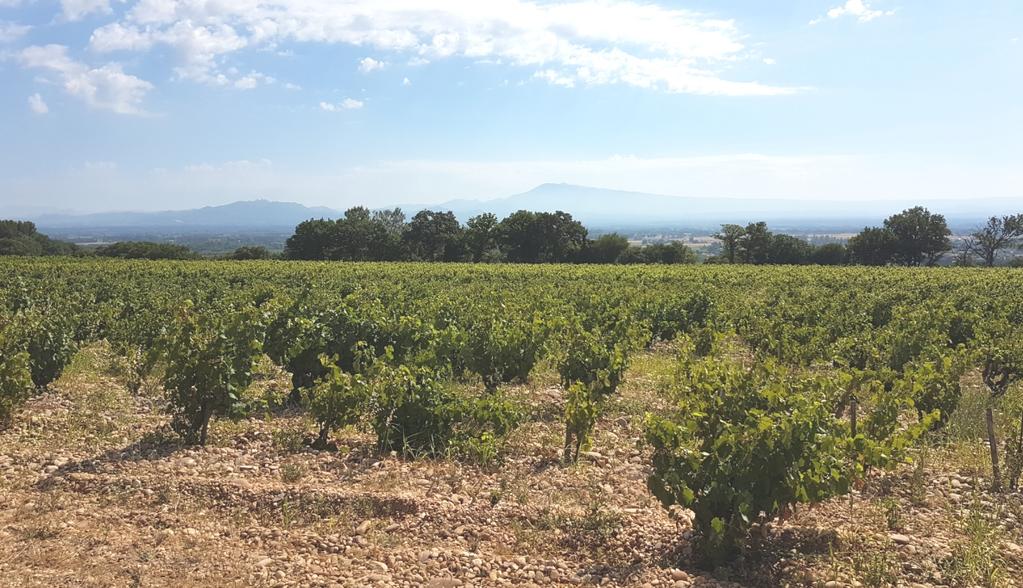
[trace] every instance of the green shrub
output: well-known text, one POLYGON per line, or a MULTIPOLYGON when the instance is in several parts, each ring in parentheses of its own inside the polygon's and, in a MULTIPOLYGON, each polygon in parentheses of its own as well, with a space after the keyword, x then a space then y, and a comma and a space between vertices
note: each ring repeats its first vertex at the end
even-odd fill
POLYGON ((846 429, 834 418, 831 407, 842 386, 828 377, 798 377, 768 362, 748 371, 739 365, 716 357, 695 362, 682 372, 677 386, 678 410, 673 418, 647 417, 646 438, 654 446, 653 471, 648 480, 649 489, 667 507, 677 504, 693 509, 699 538, 698 549, 703 562, 712 566, 724 563, 738 552, 750 525, 762 511, 771 520, 791 504, 820 501, 848 490, 853 474, 845 460, 848 446, 846 429))
POLYGON ((622 381, 632 352, 642 344, 647 335, 644 330, 630 320, 619 321, 608 327, 587 329, 579 319, 570 320, 559 342, 558 369, 562 385, 566 389, 564 458, 567 463, 573 463, 577 460, 580 449, 589 447, 591 435, 604 400, 615 392, 622 381))
POLYGON ((650 325, 650 342, 673 340, 679 334, 691 332, 707 325, 714 313, 715 306, 713 300, 705 291, 694 292, 669 296, 659 292, 643 302, 637 312, 638 316, 646 319, 650 325))
POLYGON ((163 346, 164 357, 168 365, 162 382, 168 394, 168 408, 172 416, 171 426, 189 444, 206 445, 209 421, 213 417, 239 417, 244 406, 241 394, 252 381, 252 370, 261 351, 263 316, 257 309, 247 306, 236 310, 214 309, 200 314, 189 300, 181 309, 163 346))
POLYGON ((380 448, 385 451, 395 451, 411 457, 443 455, 451 451, 480 451, 484 454, 496 455, 496 446, 518 423, 519 413, 513 405, 500 396, 489 396, 481 399, 461 397, 439 379, 431 368, 400 365, 396 367, 385 366, 376 371, 370 404, 373 408, 371 417, 380 448))
POLYGON ((449 452, 459 458, 485 466, 491 466, 501 460, 501 451, 504 441, 511 432, 522 421, 522 411, 518 406, 499 393, 491 393, 482 398, 457 398, 454 405, 456 420, 449 446, 449 452))
POLYGON ((910 396, 921 419, 937 410, 939 417, 934 421, 936 429, 944 426, 957 408, 962 397, 961 378, 967 367, 967 355, 963 349, 953 351, 938 355, 936 359, 929 361, 916 361, 906 366, 902 379, 896 385, 910 388, 902 393, 910 396))
POLYGON ((70 363, 77 351, 77 345, 74 339, 74 327, 71 321, 56 310, 37 307, 19 316, 22 335, 26 339, 33 384, 38 388, 44 388, 60 377, 64 370, 70 363))
POLYGON ((451 436, 456 415, 452 409, 456 398, 437 378, 431 369, 401 365, 395 368, 386 369, 374 384, 374 400, 376 408, 373 418, 373 426, 381 450, 397 452, 408 455, 440 455, 445 451, 451 436))
POLYGON ((308 394, 308 406, 319 426, 319 431, 316 447, 323 448, 327 447, 329 433, 333 430, 357 422, 365 412, 371 393, 369 384, 362 374, 350 374, 343 371, 336 365, 336 359, 332 361, 324 356, 320 359, 327 370, 327 375, 318 381, 308 394))
POLYGON ((599 404, 600 396, 595 393, 592 385, 581 382, 575 382, 569 386, 566 392, 565 413, 565 424, 564 461, 568 463, 574 463, 578 461, 580 450, 588 450, 590 445, 591 437, 600 409, 599 404))
POLYGON ((159 358, 158 342, 164 327, 164 317, 149 308, 145 308, 140 304, 127 303, 122 306, 111 320, 108 330, 108 339, 114 352, 122 358, 122 378, 127 389, 133 394, 137 394, 154 368, 159 358))
POLYGON ((6 427, 10 422, 16 409, 31 395, 34 386, 31 377, 29 354, 17 348, 13 339, 9 337, 3 328, 4 325, 0 324, 0 428, 6 427))
POLYGON ((543 356, 548 331, 547 326, 539 313, 517 313, 502 305, 494 310, 477 309, 470 316, 475 315, 465 328, 465 334, 462 364, 470 371, 479 375, 488 391, 493 392, 500 384, 514 381, 525 382, 536 363, 543 356))

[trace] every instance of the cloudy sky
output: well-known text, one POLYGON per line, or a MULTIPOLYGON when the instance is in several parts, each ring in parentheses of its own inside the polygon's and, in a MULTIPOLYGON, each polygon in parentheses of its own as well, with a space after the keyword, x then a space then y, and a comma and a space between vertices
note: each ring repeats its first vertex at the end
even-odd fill
POLYGON ((454 198, 492 198, 523 191, 547 181, 691 196, 867 199, 1023 197, 1023 2, 1013 0, 575 0, 0 0, 0 212, 48 208, 80 211, 183 208, 257 197, 333 206, 442 202, 454 198))

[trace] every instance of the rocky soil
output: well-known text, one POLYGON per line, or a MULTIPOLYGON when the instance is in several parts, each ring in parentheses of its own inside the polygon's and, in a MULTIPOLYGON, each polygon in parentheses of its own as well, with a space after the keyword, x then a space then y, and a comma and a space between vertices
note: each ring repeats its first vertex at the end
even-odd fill
MULTIPOLYGON (((643 412, 659 407, 653 357, 639 362, 628 385, 600 423, 594 447, 576 467, 559 464, 560 392, 544 378, 514 390, 532 409, 530 421, 514 434, 502 463, 487 468, 450 460, 406 460, 376 452, 371 436, 350 430, 336 437, 337 451, 314 451, 303 444, 313 425, 297 412, 216 425, 207 449, 184 448, 167 429, 154 393, 131 397, 108 370, 102 350, 90 350, 50 391, 31 401, 10 430, 0 433, 0 586, 507 586, 871 586, 1020 585, 1023 569, 1023 504, 1018 494, 990 494, 982 470, 937 448, 920 465, 872 476, 860 491, 757 529, 752 551, 730 568, 707 573, 690 562, 691 512, 666 512, 645 489, 648 455, 640 437, 643 412)), ((980 444, 965 451, 973 455, 987 450, 980 444)))

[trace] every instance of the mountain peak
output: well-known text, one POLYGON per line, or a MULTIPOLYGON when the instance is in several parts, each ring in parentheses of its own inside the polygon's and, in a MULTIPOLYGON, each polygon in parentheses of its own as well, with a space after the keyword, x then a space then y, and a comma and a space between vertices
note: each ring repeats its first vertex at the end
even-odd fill
POLYGON ((41 215, 33 219, 41 228, 102 227, 106 228, 187 226, 193 227, 246 228, 291 228, 301 222, 313 218, 341 216, 337 211, 324 207, 309 207, 293 202, 280 202, 264 199, 257 199, 186 210, 150 212, 117 212, 73 215, 63 214, 41 215))

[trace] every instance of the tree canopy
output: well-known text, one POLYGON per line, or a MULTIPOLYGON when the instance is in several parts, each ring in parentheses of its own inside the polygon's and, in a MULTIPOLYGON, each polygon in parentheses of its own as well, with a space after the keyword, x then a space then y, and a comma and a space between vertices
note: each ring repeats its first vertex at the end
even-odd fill
POLYGON ((76 245, 51 239, 47 236, 38 232, 34 223, 26 221, 0 220, 0 256, 7 255, 32 256, 57 255, 72 255, 80 253, 80 249, 76 245))

